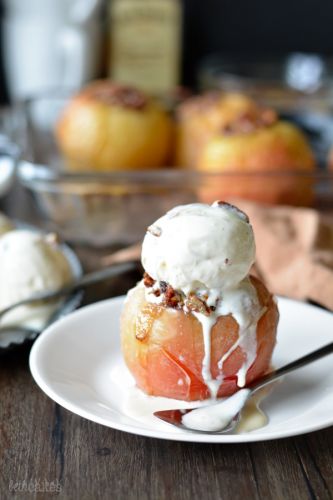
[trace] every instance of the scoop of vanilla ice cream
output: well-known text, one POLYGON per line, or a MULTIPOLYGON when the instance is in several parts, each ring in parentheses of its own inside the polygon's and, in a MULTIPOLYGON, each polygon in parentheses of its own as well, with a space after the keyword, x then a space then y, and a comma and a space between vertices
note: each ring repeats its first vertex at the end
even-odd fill
POLYGON ((225 203, 216 202, 212 205, 200 204, 190 204, 174 208, 149 227, 142 246, 142 263, 145 270, 152 278, 158 281, 165 281, 175 289, 187 293, 198 290, 227 289, 235 286, 246 277, 255 258, 255 245, 253 231, 246 215, 235 207, 225 203))
POLYGON ((28 230, 15 230, 3 235, 0 240, 0 309, 7 307, 13 303, 28 297, 37 292, 49 290, 51 291, 59 288, 71 280, 72 274, 70 266, 66 258, 56 243, 50 240, 47 236, 28 230))

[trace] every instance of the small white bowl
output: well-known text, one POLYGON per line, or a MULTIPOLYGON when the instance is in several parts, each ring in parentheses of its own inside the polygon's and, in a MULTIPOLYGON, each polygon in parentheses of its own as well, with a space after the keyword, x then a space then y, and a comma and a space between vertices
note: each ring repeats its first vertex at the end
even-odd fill
MULTIPOLYGON (((27 341, 35 339, 45 328, 58 319, 74 311, 81 303, 83 296, 83 291, 79 290, 70 295, 57 303, 54 307, 50 308, 50 312, 46 321, 42 328, 38 328, 31 325, 23 325, 21 330, 19 325, 16 331, 14 328, 7 332, 1 332, 1 325, 0 328, 0 352, 9 348, 22 344, 27 341)), ((71 268, 72 272, 73 278, 77 279, 81 277, 83 273, 82 267, 80 261, 75 253, 67 244, 61 243, 60 248, 67 260, 71 268)), ((35 228, 33 230, 38 231, 35 228)))
POLYGON ((17 146, 9 141, 6 137, 0 134, 0 197, 4 196, 9 191, 12 186, 14 179, 16 166, 19 154, 19 150, 17 146))

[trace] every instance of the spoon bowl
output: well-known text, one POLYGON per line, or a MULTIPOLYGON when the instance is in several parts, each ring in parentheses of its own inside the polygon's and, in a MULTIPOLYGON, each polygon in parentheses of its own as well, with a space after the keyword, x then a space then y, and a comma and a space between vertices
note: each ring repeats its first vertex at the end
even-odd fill
POLYGON ((44 324, 42 325, 29 326, 28 324, 18 324, 0 325, 0 353, 5 352, 10 348, 14 348, 20 345, 31 343, 41 332, 44 329, 57 320, 75 310, 81 303, 83 295, 83 291, 79 290, 59 302, 54 311, 44 324))
MULTIPOLYGON (((196 433, 198 432, 206 434, 225 434, 232 433, 238 424, 240 419, 240 412, 236 414, 232 420, 227 424, 227 426, 217 431, 193 429, 185 425, 182 420, 184 416, 191 413, 193 409, 181 410, 167 410, 154 412, 154 416, 166 422, 184 430, 188 432, 196 433)), ((208 408, 206 407, 200 407, 197 409, 208 408)))

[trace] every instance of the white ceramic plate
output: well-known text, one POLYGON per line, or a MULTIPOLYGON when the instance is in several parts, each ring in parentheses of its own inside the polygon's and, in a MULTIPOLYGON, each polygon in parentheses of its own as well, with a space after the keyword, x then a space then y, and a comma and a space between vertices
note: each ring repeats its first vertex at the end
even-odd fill
MULTIPOLYGON (((165 439, 198 442, 231 443, 256 441, 274 439, 301 434, 330 426, 333 422, 333 386, 332 355, 288 375, 264 401, 262 407, 270 419, 267 426, 247 434, 223 435, 192 434, 175 428, 153 417, 141 417, 137 414, 131 416, 130 406, 135 407, 139 391, 133 389, 133 381, 124 364, 120 350, 119 331, 119 317, 124 298, 120 297, 92 305, 75 312, 52 325, 37 339, 31 351, 30 366, 33 377, 42 390, 52 399, 70 411, 98 423, 120 430, 140 435, 165 439)), ((333 314, 315 307, 291 300, 280 298, 279 305, 281 318, 278 335, 278 341, 273 360, 273 364, 277 367, 333 341, 333 314)))

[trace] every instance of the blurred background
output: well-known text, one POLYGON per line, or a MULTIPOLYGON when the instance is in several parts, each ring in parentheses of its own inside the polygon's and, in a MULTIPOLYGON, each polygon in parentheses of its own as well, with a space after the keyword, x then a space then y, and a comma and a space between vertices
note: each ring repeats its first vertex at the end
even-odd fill
MULTIPOLYGON (((264 1, 198 0, 1 0, 0 79, 0 195, 8 193, 11 183, 21 186, 20 201, 28 192, 30 209, 35 207, 34 222, 56 231, 67 240, 98 246, 131 243, 140 239, 149 223, 174 205, 196 201, 212 202, 216 199, 243 198, 257 202, 332 209, 333 203, 333 39, 332 35, 333 3, 327 0, 264 1)), ((20 203, 13 202, 14 216, 20 203)))
MULTIPOLYGON (((314 0, 302 0, 271 2, 263 0, 254 0, 250 2, 238 0, 181 0, 182 16, 182 57, 180 83, 193 87, 197 84, 199 67, 204 57, 212 53, 227 54, 247 53, 252 54, 283 55, 289 52, 313 52, 329 55, 333 53, 332 23, 333 17, 333 3, 328 0, 321 0, 319 4, 314 0)), ((4 69, 4 22, 14 4, 25 5, 26 23, 31 12, 38 8, 38 2, 29 1, 1 0, 1 33, 0 98, 3 103, 8 99, 8 83, 4 69)), ((100 68, 97 72, 98 76, 106 74, 108 63, 106 55, 109 35, 112 27, 106 18, 112 0, 102 0, 98 15, 101 29, 102 54, 95 54, 102 59, 100 68)), ((44 4, 51 4, 50 0, 46 0, 44 4)), ((74 4, 76 0, 71 0, 68 4, 74 4)), ((61 3, 65 0, 58 0, 54 3, 61 3)), ((162 3, 169 0, 155 0, 162 3)))
POLYGON ((27 226, 54 233, 73 247, 86 271, 110 264, 114 250, 134 247, 136 254, 148 226, 173 207, 189 203, 210 203, 221 200, 238 206, 248 214, 264 240, 257 246, 267 250, 267 265, 259 263, 259 269, 273 290, 291 297, 306 298, 332 308, 325 283, 333 281, 333 2, 328 0, 281 0, 277 2, 256 0, 0 0, 0 209, 10 220, 0 218, 0 229, 27 226), (281 248, 286 264, 275 273, 275 262, 281 263, 281 248), (282 274, 285 278, 285 288, 274 287, 282 274), (303 263, 308 262, 308 271, 304 272, 303 263))

